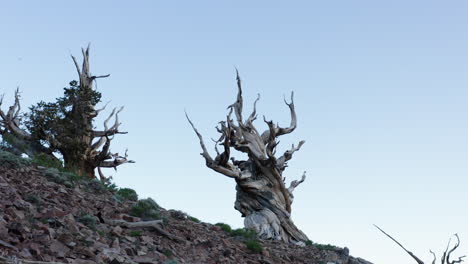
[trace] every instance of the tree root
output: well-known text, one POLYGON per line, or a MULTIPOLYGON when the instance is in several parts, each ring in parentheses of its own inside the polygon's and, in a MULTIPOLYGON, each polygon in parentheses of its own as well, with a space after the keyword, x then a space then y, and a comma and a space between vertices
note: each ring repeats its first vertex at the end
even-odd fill
POLYGON ((181 242, 185 241, 185 240, 166 231, 159 226, 163 223, 163 220, 144 221, 140 222, 129 222, 122 220, 105 220, 106 223, 115 226, 120 226, 128 228, 149 228, 154 230, 161 235, 176 242, 181 242))

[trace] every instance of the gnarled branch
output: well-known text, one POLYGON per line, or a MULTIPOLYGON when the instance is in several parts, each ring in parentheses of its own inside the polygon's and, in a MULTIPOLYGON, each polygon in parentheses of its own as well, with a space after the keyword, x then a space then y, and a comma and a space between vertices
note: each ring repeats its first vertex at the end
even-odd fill
MULTIPOLYGON (((460 240, 458 234, 453 235, 457 238, 457 241, 455 245, 449 250, 451 242, 451 240, 448 241, 447 247, 441 258, 441 263, 443 264, 447 263, 448 264, 454 264, 463 262, 463 258, 467 257, 466 256, 462 256, 457 260, 450 261, 450 255, 458 248, 460 244, 460 240)), ((388 234, 386 232, 376 225, 374 225, 375 227, 392 240, 398 245, 406 252, 419 264, 424 264, 424 262, 407 249, 399 242, 394 238, 388 234)), ((430 250, 430 252, 433 256, 433 259, 432 264, 436 264, 436 254, 430 250)))

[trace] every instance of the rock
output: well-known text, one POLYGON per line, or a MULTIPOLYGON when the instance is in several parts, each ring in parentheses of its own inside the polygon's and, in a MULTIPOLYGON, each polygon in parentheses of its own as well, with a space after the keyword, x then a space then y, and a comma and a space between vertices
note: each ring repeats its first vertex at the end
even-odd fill
POLYGON ((54 240, 49 246, 49 250, 56 256, 60 258, 64 258, 66 254, 71 250, 62 243, 56 240, 54 240))
POLYGON ((123 231, 121 227, 120 226, 116 226, 112 229, 111 233, 112 231, 112 234, 119 236, 123 235, 122 234, 122 230, 123 231))

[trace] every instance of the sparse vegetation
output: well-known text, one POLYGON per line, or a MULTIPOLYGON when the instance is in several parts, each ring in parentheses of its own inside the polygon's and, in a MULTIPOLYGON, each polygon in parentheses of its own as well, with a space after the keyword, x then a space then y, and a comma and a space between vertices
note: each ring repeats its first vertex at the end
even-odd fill
POLYGON ((30 165, 32 163, 27 159, 23 158, 8 151, 2 150, 0 150, 0 166, 3 167, 11 169, 14 168, 22 168, 30 165))
POLYGON ((240 229, 235 229, 230 232, 231 236, 240 237, 241 237, 248 240, 252 240, 257 238, 257 234, 254 230, 250 229, 242 228, 238 228, 240 229))
POLYGON ((231 233, 232 229, 230 226, 230 225, 223 223, 217 223, 214 225, 219 227, 224 231, 230 233, 231 233))
POLYGON ((186 218, 196 223, 200 223, 202 221, 197 218, 192 216, 191 216, 189 216, 186 218))
POLYGON ((314 243, 313 241, 309 240, 308 240, 305 242, 306 246, 312 246, 320 250, 330 250, 332 251, 337 249, 337 247, 333 245, 328 244, 324 244, 314 243))
POLYGON ((93 230, 96 230, 96 226, 98 222, 97 218, 96 217, 89 214, 84 214, 77 219, 77 220, 89 228, 93 230))
POLYGON ((162 252, 166 257, 172 257, 174 255, 172 251, 168 249, 163 249, 162 252))
POLYGON ((257 238, 257 234, 254 230, 250 229, 242 228, 235 229, 233 230, 228 224, 222 223, 218 223, 214 225, 219 227, 224 231, 230 234, 231 236, 236 237, 243 241, 243 242, 249 250, 253 253, 260 253, 264 250, 261 244, 258 240, 257 238))
POLYGON ((136 237, 138 237, 142 235, 142 232, 140 231, 130 231, 129 234, 129 236, 136 237))
POLYGON ((35 155, 31 160, 32 163, 37 165, 49 168, 55 168, 61 171, 64 171, 63 163, 58 159, 52 157, 52 156, 44 154, 45 153, 39 153, 35 155))
POLYGON ((263 247, 258 240, 248 240, 244 242, 248 249, 252 251, 254 253, 258 254, 262 252, 263 251, 263 247))
POLYGON ((134 201, 138 201, 138 196, 135 190, 128 188, 119 188, 116 194, 119 198, 123 198, 120 200, 127 200, 134 201))
POLYGON ((161 217, 159 213, 160 206, 152 199, 150 198, 146 198, 148 199, 144 199, 138 200, 138 201, 132 208, 130 212, 131 216, 136 216, 141 218, 144 220, 150 220, 161 219, 161 217))

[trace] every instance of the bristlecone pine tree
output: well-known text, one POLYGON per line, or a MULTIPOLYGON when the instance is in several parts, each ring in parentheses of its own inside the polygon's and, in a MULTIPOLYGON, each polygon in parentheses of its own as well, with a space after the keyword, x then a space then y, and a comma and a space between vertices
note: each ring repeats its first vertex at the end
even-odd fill
POLYGON ((203 156, 206 162, 206 166, 217 172, 234 179, 237 185, 235 207, 245 218, 244 223, 245 227, 255 230, 260 238, 279 240, 294 243, 308 241, 307 236, 297 228, 291 219, 291 206, 294 197, 293 192, 295 188, 305 180, 305 171, 301 180, 291 182, 290 186, 286 188, 285 179, 282 175, 289 161, 295 152, 299 150, 305 141, 300 141, 297 146, 292 145, 292 148, 279 157, 275 157, 275 150, 278 143, 277 138, 282 135, 288 134, 294 131, 297 125, 297 121, 292 92, 290 102, 285 101, 290 110, 291 122, 289 127, 280 127, 271 121, 267 121, 264 116, 264 121, 268 126, 267 130, 260 134, 252 122, 257 119, 256 104, 260 97, 255 100, 253 111, 245 121, 243 117, 243 102, 241 81, 237 72, 237 80, 238 92, 236 102, 228 107, 229 111, 226 121, 221 121, 217 130, 221 135, 215 144, 216 157, 212 158, 207 150, 202 136, 187 115, 188 121, 199 138, 203 156), (235 160, 232 156, 230 159, 231 148, 247 154, 248 160, 235 160), (222 146, 224 150, 220 153, 216 145, 222 146), (231 118, 234 111, 236 122, 231 118))
MULTIPOLYGON (((108 77, 110 75, 95 76, 90 73, 89 60, 89 45, 86 49, 82 49, 83 61, 81 69, 75 57, 71 56, 79 76, 79 82, 72 81, 69 88, 64 88, 64 96, 59 98, 55 102, 47 103, 42 101, 30 108, 30 112, 23 115, 21 114, 20 95, 18 89, 16 90, 14 104, 5 112, 0 109, 0 133, 4 141, 8 143, 11 149, 18 153, 24 153, 31 157, 46 157, 53 160, 58 160, 54 154, 60 154, 63 158, 65 168, 75 171, 80 174, 91 178, 95 178, 95 170, 97 169, 102 181, 106 179, 100 168, 114 168, 125 163, 134 163, 127 159, 127 151, 122 155, 110 152, 110 145, 114 135, 127 133, 119 131, 120 122, 118 116, 123 108, 113 110, 104 122, 104 130, 94 130, 93 121, 106 106, 96 110, 96 105, 101 102, 101 94, 92 87, 96 79, 108 77), (109 123, 113 117, 115 120, 109 128, 109 123)), ((0 107, 3 100, 3 95, 0 99, 0 107)))

